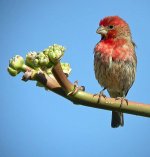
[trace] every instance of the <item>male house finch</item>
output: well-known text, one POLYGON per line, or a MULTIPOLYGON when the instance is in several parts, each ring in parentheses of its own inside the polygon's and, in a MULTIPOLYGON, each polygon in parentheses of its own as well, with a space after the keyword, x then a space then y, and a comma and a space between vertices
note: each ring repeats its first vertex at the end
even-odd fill
MULTIPOLYGON (((99 24, 99 27, 96 32, 101 35, 101 39, 96 45, 94 49, 94 66, 95 74, 96 78, 101 86, 108 91, 109 95, 114 98, 120 97, 125 98, 135 79, 137 60, 135 52, 135 45, 132 39, 130 29, 128 25, 124 20, 117 16, 108 16, 101 20, 99 24)), ((112 111, 112 116, 111 127, 116 128, 124 125, 123 113, 116 111, 112 111)))

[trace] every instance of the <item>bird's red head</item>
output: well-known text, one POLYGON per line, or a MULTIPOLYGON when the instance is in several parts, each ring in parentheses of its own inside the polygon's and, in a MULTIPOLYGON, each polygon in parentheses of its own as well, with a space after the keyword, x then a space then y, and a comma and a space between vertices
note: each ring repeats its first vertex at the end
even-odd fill
POLYGON ((116 25, 124 26, 128 24, 123 20, 123 19, 118 16, 109 16, 107 17, 106 17, 100 21, 99 26, 111 26, 109 25, 118 26, 116 25))
POLYGON ((118 16, 109 16, 107 17, 106 17, 100 21, 99 26, 101 26, 97 29, 97 33, 102 35, 103 40, 104 38, 106 39, 111 38, 124 37, 130 35, 130 30, 128 25, 123 19, 118 16))

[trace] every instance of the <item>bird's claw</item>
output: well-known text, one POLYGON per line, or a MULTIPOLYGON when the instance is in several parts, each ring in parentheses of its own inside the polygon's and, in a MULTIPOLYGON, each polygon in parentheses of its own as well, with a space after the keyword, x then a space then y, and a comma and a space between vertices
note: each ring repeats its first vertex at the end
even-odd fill
POLYGON ((106 95, 104 94, 104 90, 107 88, 103 88, 105 89, 101 90, 99 94, 94 94, 93 96, 97 96, 98 95, 98 104, 101 100, 101 96, 102 97, 106 100, 106 95))
POLYGON ((66 95, 70 96, 68 95, 74 95, 75 94, 80 90, 85 91, 85 87, 83 86, 78 86, 78 83, 77 79, 74 83, 74 87, 72 91, 71 91, 66 95))
POLYGON ((114 99, 116 100, 120 100, 121 102, 120 107, 122 107, 123 103, 124 100, 128 106, 128 100, 124 97, 118 97, 114 99))

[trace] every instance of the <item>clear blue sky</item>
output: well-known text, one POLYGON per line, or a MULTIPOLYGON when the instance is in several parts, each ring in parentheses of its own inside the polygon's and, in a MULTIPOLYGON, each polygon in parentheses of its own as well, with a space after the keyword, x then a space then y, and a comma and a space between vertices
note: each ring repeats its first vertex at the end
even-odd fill
POLYGON ((70 63, 73 70, 70 76, 72 82, 78 80, 80 85, 84 85, 87 91, 94 93, 98 93, 101 89, 95 78, 93 68, 93 48, 100 38, 96 33, 96 31, 100 19, 109 15, 119 15, 129 23, 132 32, 133 38, 137 46, 138 67, 136 80, 127 97, 129 100, 146 103, 150 103, 149 90, 149 85, 150 76, 149 72, 150 62, 149 60, 150 56, 149 47, 150 43, 149 39, 150 33, 150 17, 149 13, 150 5, 150 1, 146 0, 133 1, 127 0, 122 1, 118 0, 109 0, 105 1, 99 0, 94 0, 90 1, 84 0, 46 0, 0 0, 0 75, 1 79, 0 84, 1 89, 0 100, 0 157, 93 157, 98 157, 102 156, 111 157, 133 157, 150 156, 150 120, 147 118, 125 114, 125 127, 113 130, 110 126, 111 116, 111 112, 87 107, 74 105, 65 99, 43 89, 35 86, 35 82, 26 82, 21 81, 22 74, 14 78, 9 76, 6 70, 8 64, 8 60, 16 54, 20 54, 24 57, 28 51, 40 51, 52 44, 56 43, 64 45, 67 49, 66 53, 63 60, 70 63))

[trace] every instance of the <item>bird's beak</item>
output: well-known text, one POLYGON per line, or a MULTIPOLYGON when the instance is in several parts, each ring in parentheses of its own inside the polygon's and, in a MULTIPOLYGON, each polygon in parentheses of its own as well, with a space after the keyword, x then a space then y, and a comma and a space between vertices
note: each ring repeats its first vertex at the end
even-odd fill
POLYGON ((107 33, 107 31, 105 27, 104 26, 100 26, 97 30, 96 33, 99 34, 104 35, 104 37, 107 33))

